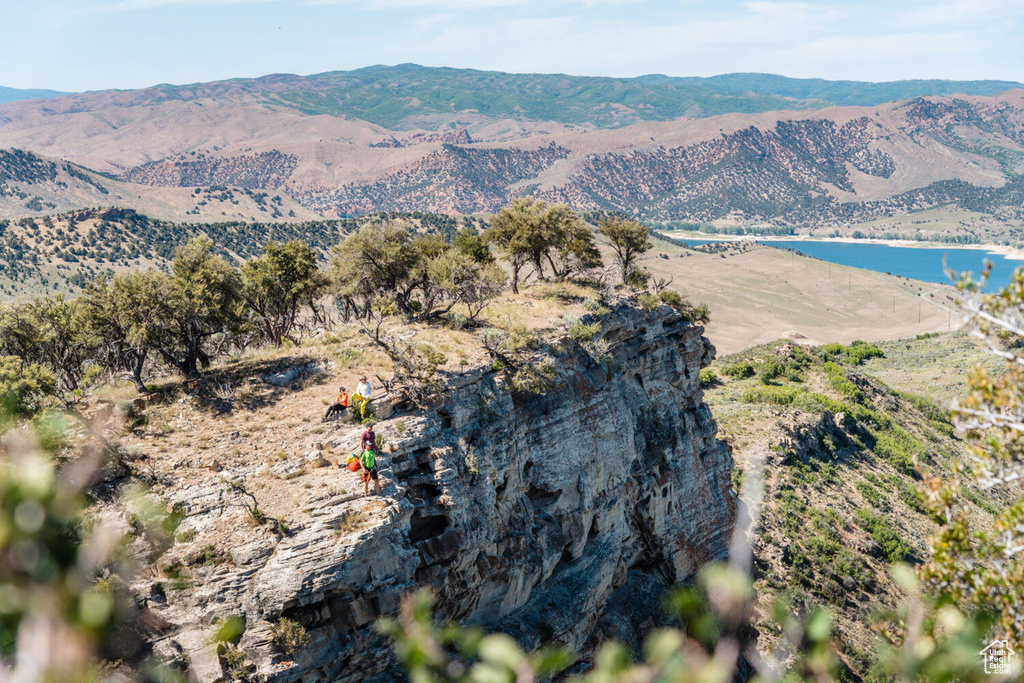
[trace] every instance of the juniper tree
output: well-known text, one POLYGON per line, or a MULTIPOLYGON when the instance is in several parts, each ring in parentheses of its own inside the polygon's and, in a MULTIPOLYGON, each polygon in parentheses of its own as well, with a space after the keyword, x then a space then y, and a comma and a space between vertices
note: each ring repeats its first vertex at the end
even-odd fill
POLYGON ((532 264, 538 278, 544 279, 546 265, 557 279, 600 266, 602 262, 591 231, 575 212, 563 205, 552 205, 530 198, 517 198, 495 216, 485 234, 488 241, 495 244, 512 266, 512 288, 517 292, 521 269, 528 263, 532 264))
POLYGON ((615 254, 615 261, 620 271, 622 281, 625 285, 630 282, 630 277, 636 267, 636 259, 652 247, 647 227, 635 221, 614 217, 602 219, 599 225, 598 232, 607 239, 615 254))
POLYGON ((282 245, 272 242, 266 245, 264 254, 245 263, 242 267, 242 295, 247 306, 256 317, 259 325, 267 339, 279 348, 296 327, 302 310, 306 307, 312 307, 314 303, 326 290, 329 279, 318 269, 316 252, 304 242, 295 240, 282 245))

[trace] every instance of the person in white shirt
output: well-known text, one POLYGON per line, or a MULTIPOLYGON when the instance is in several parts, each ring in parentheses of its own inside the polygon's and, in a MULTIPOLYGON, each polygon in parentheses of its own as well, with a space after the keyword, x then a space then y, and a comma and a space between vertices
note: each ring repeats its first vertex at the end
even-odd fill
POLYGON ((369 383, 366 377, 362 377, 359 381, 357 385, 356 391, 352 398, 353 404, 362 411, 364 406, 370 399, 372 395, 372 387, 369 383))

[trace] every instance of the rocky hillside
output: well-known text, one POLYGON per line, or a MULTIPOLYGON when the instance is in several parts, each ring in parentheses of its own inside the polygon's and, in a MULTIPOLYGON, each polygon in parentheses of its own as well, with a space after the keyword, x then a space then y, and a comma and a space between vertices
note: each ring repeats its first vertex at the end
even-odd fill
POLYGON ((153 162, 131 169, 122 175, 123 180, 140 184, 176 187, 191 186, 228 185, 245 188, 263 188, 274 189, 280 187, 288 178, 297 165, 297 159, 292 155, 286 155, 275 150, 251 155, 243 155, 232 157, 209 157, 204 153, 192 153, 186 157, 153 162))
MULTIPOLYGON (((0 105, 0 145, 69 161, 125 181, 123 206, 134 207, 177 189, 222 185, 274 193, 328 217, 393 209, 459 213, 489 212, 523 193, 569 203, 576 210, 614 209, 656 220, 713 220, 728 216, 802 224, 861 221, 938 206, 1020 220, 1020 202, 1014 181, 1024 169, 1024 90, 998 91, 1014 84, 924 83, 866 89, 752 78, 726 78, 715 85, 654 77, 623 81, 399 67, 301 77, 281 76, 135 91, 87 93, 0 105), (826 99, 803 100, 741 88, 759 84, 775 93, 801 93, 826 99), (825 107, 831 101, 858 106, 825 107), (883 95, 909 98, 881 101, 883 95)), ((16 200, 0 198, 3 212, 38 210, 31 193, 16 200)))
MULTIPOLYGON (((247 259, 262 252, 267 243, 301 239, 325 256, 349 232, 364 222, 381 219, 380 214, 348 219, 283 222, 279 219, 288 206, 279 195, 239 188, 213 187, 195 189, 190 194, 197 207, 237 205, 248 200, 266 218, 262 221, 226 220, 204 222, 198 208, 184 221, 161 220, 127 209, 109 207, 75 210, 53 215, 27 216, 16 220, 0 218, 0 298, 22 298, 45 291, 76 292, 87 278, 136 266, 166 266, 173 257, 175 249, 194 237, 204 235, 212 239, 218 252, 234 261, 247 259)), ((483 228, 483 222, 472 218, 412 212, 407 214, 389 213, 384 218, 405 220, 421 230, 449 238, 463 227, 483 228)), ((41 167, 47 170, 58 169, 55 165, 41 167)))
MULTIPOLYGON (((382 497, 362 498, 362 487, 340 462, 353 448, 362 428, 343 423, 315 429, 302 423, 319 417, 321 396, 372 360, 362 352, 358 335, 324 350, 338 363, 307 357, 235 361, 205 379, 219 399, 198 386, 167 385, 161 399, 141 408, 126 443, 131 467, 182 515, 175 542, 132 587, 156 628, 148 636, 157 655, 187 667, 196 681, 211 681, 245 670, 252 680, 396 681, 389 648, 372 627, 380 615, 394 613, 402 597, 420 585, 434 588, 444 617, 508 631, 529 645, 556 640, 584 653, 606 637, 634 638, 661 622, 659 591, 692 575, 700 565, 727 554, 736 509, 730 482, 732 459, 702 398, 698 372, 715 357, 700 328, 665 306, 651 311, 621 300, 602 318, 583 318, 584 323, 598 322, 599 331, 586 348, 568 336, 548 335, 542 351, 554 365, 553 385, 538 394, 510 384, 504 373, 489 366, 450 374, 448 397, 426 412, 383 398, 375 401, 383 447, 380 458, 382 497), (243 662, 218 656, 210 636, 227 618, 244 616, 243 662), (274 635, 284 619, 300 623, 309 635, 308 645, 286 652, 274 635), (223 388, 237 381, 245 386, 229 397, 223 388), (252 507, 258 500, 261 523, 253 525, 252 507)), ((154 552, 141 537, 133 545, 139 553, 154 552)), ((450 332, 445 345, 459 344, 462 336, 450 332)))
MULTIPOLYGON (((966 456, 966 447, 952 426, 947 408, 951 400, 963 396, 966 372, 981 359, 996 366, 966 334, 953 334, 877 344, 827 345, 807 350, 788 342, 775 342, 726 357, 705 372, 709 403, 737 457, 735 481, 741 489, 758 476, 763 482, 763 512, 751 537, 755 560, 755 581, 760 603, 758 650, 768 654, 783 639, 770 617, 772 602, 783 594, 801 614, 822 605, 834 616, 836 641, 845 670, 840 680, 871 680, 877 657, 877 634, 872 627, 880 614, 897 609, 907 598, 889 574, 894 562, 921 563, 929 554, 926 542, 936 529, 919 496, 920 478, 913 466, 916 461, 928 472, 948 479, 966 456)), ((978 524, 992 523, 993 501, 982 488, 964 485, 962 494, 978 524)))
POLYGON ((207 161, 202 156, 187 162, 150 164, 135 170, 128 181, 121 181, 70 162, 43 156, 19 149, 0 149, 0 220, 41 217, 81 209, 94 210, 100 207, 138 211, 161 220, 219 222, 228 221, 271 222, 300 221, 321 216, 301 206, 287 194, 259 187, 275 187, 274 178, 280 178, 294 167, 294 160, 270 153, 228 160, 207 161))

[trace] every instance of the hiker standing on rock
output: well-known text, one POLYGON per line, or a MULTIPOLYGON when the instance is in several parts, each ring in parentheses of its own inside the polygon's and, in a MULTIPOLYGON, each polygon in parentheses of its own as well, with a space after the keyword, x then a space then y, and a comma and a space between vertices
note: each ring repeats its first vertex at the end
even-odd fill
POLYGON ((372 425, 368 425, 361 437, 361 450, 364 451, 368 450, 376 452, 377 448, 376 436, 372 425))
POLYGON ((364 450, 361 455, 360 460, 362 467, 364 471, 362 477, 364 485, 364 497, 368 495, 369 480, 373 480, 376 496, 380 496, 380 487, 376 462, 376 455, 374 450, 364 450))

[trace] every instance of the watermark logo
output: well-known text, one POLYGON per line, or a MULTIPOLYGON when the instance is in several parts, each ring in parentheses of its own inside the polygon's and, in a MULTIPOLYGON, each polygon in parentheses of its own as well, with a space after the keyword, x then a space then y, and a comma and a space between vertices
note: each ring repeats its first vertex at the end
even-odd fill
POLYGON ((978 653, 984 662, 984 670, 986 674, 1007 675, 1011 673, 1011 667, 1015 652, 1008 646, 1008 640, 994 640, 978 653))

